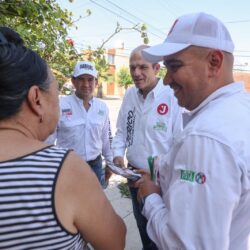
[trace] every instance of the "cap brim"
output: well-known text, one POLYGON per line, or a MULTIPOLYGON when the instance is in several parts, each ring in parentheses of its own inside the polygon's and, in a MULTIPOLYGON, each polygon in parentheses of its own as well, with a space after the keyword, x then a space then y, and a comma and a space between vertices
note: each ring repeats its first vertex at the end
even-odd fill
POLYGON ((163 60, 164 57, 170 55, 174 54, 190 46, 190 44, 186 44, 172 43, 167 42, 165 43, 159 44, 143 50, 142 53, 144 58, 148 61, 152 63, 156 63, 163 60))
POLYGON ((87 72, 80 72, 82 73, 74 74, 71 76, 76 77, 83 75, 89 75, 95 77, 93 78, 97 78, 97 75, 93 73, 87 72))

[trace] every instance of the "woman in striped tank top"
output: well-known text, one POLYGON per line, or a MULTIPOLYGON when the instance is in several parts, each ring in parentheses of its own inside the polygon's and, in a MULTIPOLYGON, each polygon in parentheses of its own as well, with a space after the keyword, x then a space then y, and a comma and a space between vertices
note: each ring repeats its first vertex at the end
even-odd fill
POLYGON ((124 249, 126 228, 122 220, 116 213, 102 191, 97 179, 86 163, 81 160, 79 156, 70 150, 49 146, 43 142, 54 130, 59 117, 58 100, 58 88, 57 83, 51 71, 44 60, 36 53, 26 47, 18 34, 7 27, 0 27, 0 249, 81 249, 89 242, 96 249, 124 249))

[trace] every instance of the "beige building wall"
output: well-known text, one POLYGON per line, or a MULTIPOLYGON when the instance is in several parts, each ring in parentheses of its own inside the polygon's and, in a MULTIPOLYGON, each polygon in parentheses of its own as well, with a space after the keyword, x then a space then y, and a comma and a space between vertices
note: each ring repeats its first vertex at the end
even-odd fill
POLYGON ((104 95, 106 95, 123 96, 125 92, 125 88, 124 87, 120 87, 117 81, 117 75, 121 68, 124 67, 129 67, 129 56, 125 51, 123 47, 123 46, 119 48, 108 49, 106 53, 107 57, 107 60, 110 66, 109 72, 113 77, 113 81, 110 83, 104 83, 103 86, 103 91, 104 95))
POLYGON ((234 80, 237 81, 243 81, 246 89, 249 93, 250 91, 250 74, 249 72, 235 71, 234 72, 234 80))

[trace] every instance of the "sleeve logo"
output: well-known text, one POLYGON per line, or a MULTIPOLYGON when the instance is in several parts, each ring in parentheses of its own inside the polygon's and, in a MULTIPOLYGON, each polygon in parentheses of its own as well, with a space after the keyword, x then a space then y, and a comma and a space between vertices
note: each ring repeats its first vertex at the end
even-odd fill
POLYGON ((195 171, 189 170, 181 170, 181 174, 180 179, 185 181, 194 182, 195 182, 199 184, 204 184, 206 182, 206 178, 205 174, 204 174, 201 172, 196 173, 195 171))

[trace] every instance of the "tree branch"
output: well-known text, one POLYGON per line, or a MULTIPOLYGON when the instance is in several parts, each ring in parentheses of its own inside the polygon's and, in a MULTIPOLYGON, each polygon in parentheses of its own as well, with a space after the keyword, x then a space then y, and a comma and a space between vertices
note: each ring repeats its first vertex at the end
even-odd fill
POLYGON ((109 41, 110 41, 112 37, 113 37, 117 34, 123 30, 134 30, 139 32, 139 33, 143 32, 138 28, 139 24, 134 25, 134 26, 129 28, 125 28, 121 27, 119 23, 117 23, 117 26, 113 34, 110 35, 107 39, 102 42, 102 44, 97 48, 99 49, 103 49, 104 45, 109 41))

